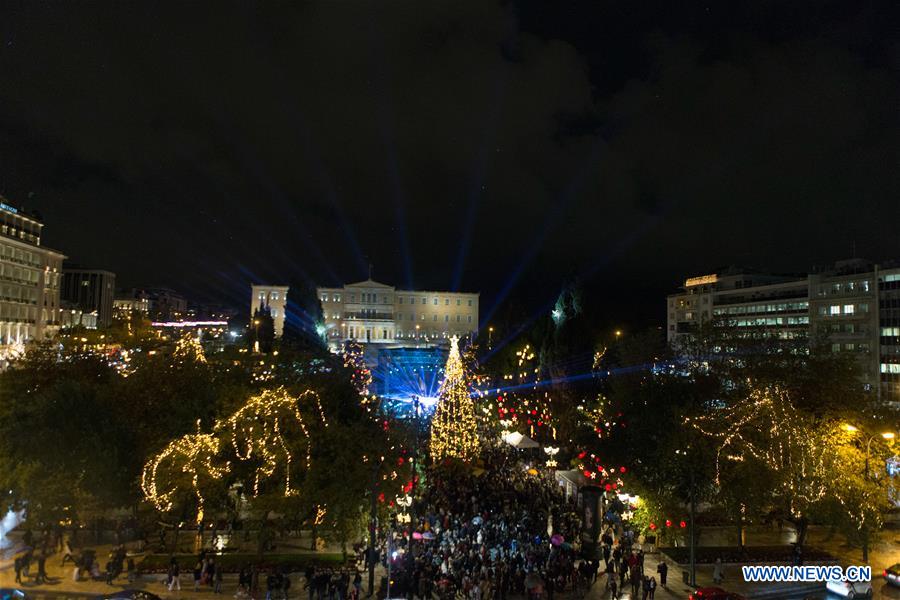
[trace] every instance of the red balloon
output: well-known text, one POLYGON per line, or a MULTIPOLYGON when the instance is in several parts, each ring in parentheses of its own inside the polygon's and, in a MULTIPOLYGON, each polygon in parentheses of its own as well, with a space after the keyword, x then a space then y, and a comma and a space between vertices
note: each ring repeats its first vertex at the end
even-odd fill
POLYGON ((686 528, 687 525, 685 521, 683 520, 681 521, 680 522, 680 527, 682 528, 686 528))
POLYGON ((670 519, 666 519, 665 523, 666 527, 670 527, 672 526, 672 522, 670 519))

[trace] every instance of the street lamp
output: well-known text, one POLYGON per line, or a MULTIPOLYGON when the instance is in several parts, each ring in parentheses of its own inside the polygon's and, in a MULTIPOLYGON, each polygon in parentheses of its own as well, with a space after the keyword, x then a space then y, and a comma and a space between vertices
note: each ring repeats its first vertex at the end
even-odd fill
MULTIPOLYGON (((895 432, 882 432, 869 435, 866 441, 865 448, 864 477, 866 481, 871 481, 870 468, 870 454, 872 441, 880 437, 884 440, 890 442, 895 438, 895 432)), ((862 548, 863 554, 863 562, 868 563, 869 537, 868 526, 863 530, 863 544, 862 548)), ((854 434, 860 432, 860 428, 848 423, 843 423, 842 427, 847 433, 854 434)))
POLYGON ((491 326, 488 328, 489 334, 489 344, 488 342, 489 349, 492 349, 492 335, 495 327, 491 326))

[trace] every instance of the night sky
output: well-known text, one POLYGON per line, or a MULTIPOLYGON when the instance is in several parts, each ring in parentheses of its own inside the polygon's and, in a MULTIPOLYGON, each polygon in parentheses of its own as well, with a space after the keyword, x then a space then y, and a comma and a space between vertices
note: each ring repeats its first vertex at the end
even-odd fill
POLYGON ((32 0, 0 7, 0 195, 44 214, 45 242, 81 264, 115 271, 122 286, 168 285, 196 298, 244 306, 252 281, 334 284, 364 279, 372 262, 376 279, 402 287, 482 291, 484 313, 509 295, 540 308, 573 276, 587 282, 595 308, 623 321, 646 323, 664 320, 663 295, 684 278, 731 264, 800 272, 855 254, 877 260, 900 257, 900 20, 896 2, 759 0, 703 3, 617 0, 530 2, 384 0, 275 3, 40 2, 32 0))

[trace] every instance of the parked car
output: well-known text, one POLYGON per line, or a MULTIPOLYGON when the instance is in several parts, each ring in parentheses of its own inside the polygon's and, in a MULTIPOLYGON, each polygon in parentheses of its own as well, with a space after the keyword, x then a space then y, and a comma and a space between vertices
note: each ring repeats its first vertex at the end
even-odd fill
POLYGON ((884 577, 886 582, 891 585, 900 587, 900 562, 891 566, 884 570, 884 577))
POLYGON ((689 595, 689 600, 746 600, 746 598, 739 594, 727 591, 721 588, 715 587, 702 587, 704 588, 699 588, 689 595))
POLYGON ((858 582, 854 583, 842 581, 828 581, 825 588, 829 591, 847 598, 871 598, 873 595, 873 590, 871 582, 858 582))
POLYGON ((0 588, 0 600, 27 600, 27 597, 24 591, 16 588, 0 588))

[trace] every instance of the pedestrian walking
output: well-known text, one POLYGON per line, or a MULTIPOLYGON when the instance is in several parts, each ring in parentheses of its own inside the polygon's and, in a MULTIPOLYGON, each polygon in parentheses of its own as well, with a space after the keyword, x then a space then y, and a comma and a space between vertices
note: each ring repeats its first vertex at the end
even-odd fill
POLYGON ((61 566, 65 566, 67 560, 71 560, 74 564, 76 562, 74 557, 69 539, 65 539, 63 542, 63 556, 61 566))
POLYGON ((288 600, 289 590, 291 586, 291 582, 290 578, 288 574, 284 574, 282 577, 281 587, 282 595, 283 600, 288 600))
POLYGON ((272 600, 272 592, 276 589, 277 585, 277 576, 273 573, 269 573, 266 579, 266 593, 265 600, 272 600))
POLYGON ((133 557, 128 557, 126 565, 128 575, 128 582, 133 584, 136 580, 136 568, 135 563, 133 557))
POLYGON ((652 600, 654 599, 655 591, 657 584, 656 580, 654 577, 650 577, 649 582, 649 599, 652 600))
POLYGON ((216 594, 221 594, 222 585, 223 579, 223 568, 219 566, 215 569, 214 578, 214 587, 213 592, 216 594))
POLYGON ((719 584, 723 581, 724 577, 724 567, 721 558, 717 558, 714 565, 713 574, 713 584, 719 584))
POLYGON ((199 591, 202 574, 204 566, 204 562, 201 560, 196 563, 193 571, 194 587, 194 592, 199 591))
POLYGON ((46 554, 41 553, 38 558, 38 572, 36 578, 36 583, 41 584, 45 583, 47 578, 46 567, 46 554))
POLYGON ((18 583, 22 583, 21 575, 22 573, 22 558, 17 556, 14 560, 15 582, 18 583))
POLYGON ((171 592, 174 588, 181 592, 180 579, 180 567, 176 559, 173 558, 170 564, 168 575, 169 580, 168 589, 171 592))
POLYGON ((665 589, 667 584, 666 584, 668 568, 667 564, 663 559, 657 566, 657 572, 660 577, 660 585, 665 589))

